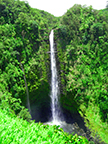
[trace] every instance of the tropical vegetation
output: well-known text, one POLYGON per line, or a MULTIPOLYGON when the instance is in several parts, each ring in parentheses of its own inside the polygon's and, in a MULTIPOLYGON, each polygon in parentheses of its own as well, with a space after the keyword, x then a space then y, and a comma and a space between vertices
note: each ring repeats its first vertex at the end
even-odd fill
POLYGON ((0 118, 0 144, 11 143, 53 143, 89 143, 87 139, 81 136, 75 135, 69 135, 63 131, 63 130, 56 126, 43 125, 42 123, 35 123, 32 119, 36 119, 33 117, 37 117, 37 121, 39 121, 38 114, 34 116, 33 112, 33 107, 36 106, 37 110, 40 114, 40 117, 44 117, 44 121, 49 119, 50 115, 46 115, 48 110, 50 113, 50 82, 51 78, 50 65, 50 50, 49 35, 51 30, 54 29, 55 47, 57 51, 56 55, 60 90, 60 105, 63 110, 68 110, 71 114, 78 113, 83 117, 87 127, 91 130, 91 134, 93 137, 98 136, 103 143, 108 143, 108 70, 108 11, 107 7, 102 10, 96 10, 91 7, 82 6, 77 4, 70 8, 62 17, 56 17, 49 13, 35 8, 31 8, 27 2, 16 0, 0 0, 0 118))

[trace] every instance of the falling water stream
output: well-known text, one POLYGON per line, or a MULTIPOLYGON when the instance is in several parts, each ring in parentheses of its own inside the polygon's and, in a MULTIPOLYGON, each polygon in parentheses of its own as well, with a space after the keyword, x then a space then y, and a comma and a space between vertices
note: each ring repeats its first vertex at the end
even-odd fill
POLYGON ((52 118, 52 122, 56 124, 57 123, 60 121, 60 113, 61 113, 59 101, 59 93, 58 78, 57 74, 56 61, 55 56, 54 41, 54 34, 53 30, 52 30, 49 37, 50 41, 50 50, 51 64, 51 96, 50 94, 51 98, 51 104, 52 118))

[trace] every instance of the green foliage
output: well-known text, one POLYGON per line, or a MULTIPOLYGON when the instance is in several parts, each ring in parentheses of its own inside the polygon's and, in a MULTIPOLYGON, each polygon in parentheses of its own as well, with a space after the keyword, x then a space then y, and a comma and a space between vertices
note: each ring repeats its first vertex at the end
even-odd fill
MULTIPOLYGON (((108 13, 105 11, 99 10, 101 11, 95 10, 90 6, 91 7, 86 7, 79 5, 74 5, 73 7, 68 10, 66 14, 61 17, 60 22, 58 29, 55 29, 55 34, 57 46, 58 54, 57 52, 60 70, 59 73, 61 81, 62 96, 61 97, 61 105, 66 109, 73 113, 76 111, 80 111, 80 109, 82 110, 84 114, 88 112, 90 109, 89 105, 92 104, 92 106, 97 107, 99 111, 98 112, 99 120, 104 123, 108 121, 108 71, 107 73, 108 65, 107 61, 108 59, 108 32, 107 34, 108 28, 107 24, 108 22, 108 13), (66 34, 65 38, 63 37, 62 32, 62 31, 64 27, 66 31, 65 35, 66 34), (82 108, 85 107, 85 109, 82 108), (61 34, 60 32, 61 29, 61 34)), ((107 132, 103 132, 103 137, 100 133, 100 130, 98 134, 99 136, 100 134, 102 139, 104 142, 105 133, 107 132)), ((94 119, 95 118, 94 114, 92 118, 94 119)), ((90 117, 87 119, 91 121, 90 117)), ((92 112, 95 113, 95 110, 92 112)))
POLYGON ((25 109, 21 104, 21 99, 13 98, 9 92, 7 91, 8 92, 3 92, 3 88, 1 92, 0 90, 0 109, 2 109, 6 111, 8 115, 9 114, 12 118, 14 115, 14 118, 17 114, 17 116, 24 119, 25 120, 29 121, 30 123, 31 117, 31 116, 28 111, 28 109, 25 109))
POLYGON ((24 120, 28 120, 26 121, 31 122, 31 116, 28 111, 28 109, 22 108, 22 110, 18 113, 17 117, 18 115, 18 118, 22 118, 24 120))
MULTIPOLYGON (((25 79, 26 79, 27 86, 31 103, 35 103, 40 108, 50 103, 49 93, 50 87, 49 83, 50 79, 50 60, 49 62, 50 56, 47 52, 49 51, 49 35, 50 31, 54 28, 55 38, 57 46, 57 66, 59 69, 61 96, 61 106, 73 113, 77 111, 83 110, 85 115, 90 109, 90 105, 97 107, 99 119, 101 123, 108 123, 108 71, 107 73, 108 65, 108 15, 107 10, 94 10, 91 6, 87 7, 79 5, 75 5, 71 8, 61 17, 57 18, 45 11, 31 8, 27 2, 16 0, 1 0, 0 3, 0 108, 5 110, 12 116, 16 115, 21 118, 30 122, 31 117, 28 111, 25 107, 27 106, 27 101, 25 79)), ((77 143, 83 143, 87 140, 82 139, 82 137, 75 136, 71 136, 64 138, 65 132, 62 136, 61 131, 53 129, 54 135, 58 131, 61 135, 58 134, 56 138, 50 131, 48 136, 46 132, 39 137, 40 133, 44 130, 40 128, 40 132, 38 133, 33 132, 30 137, 34 141, 38 139, 38 143, 45 141, 52 143, 54 139, 55 144, 58 142, 58 138, 60 135, 60 144, 62 138, 62 142, 77 143), (34 135, 38 134, 35 140, 34 135), (47 138, 52 138, 51 141, 47 138)), ((15 135, 15 141, 18 137, 22 142, 21 143, 30 143, 30 139, 26 135, 21 140, 21 136, 25 134, 23 130, 22 134, 19 128, 18 130, 19 134, 15 135)), ((6 135, 8 132, 6 129, 5 137, 1 138, 1 142, 4 141, 4 143, 8 142, 11 143, 11 141, 14 137, 11 130, 9 133, 10 137, 6 139, 6 135)), ((99 134, 104 141, 105 132, 104 130, 103 133, 99 134)), ((88 116, 91 125, 92 121, 88 116)), ((9 129, 14 131, 14 127, 10 127, 13 129, 9 129)), ((92 115, 94 120, 95 116, 96 115, 92 115)), ((28 124, 25 124, 27 128, 28 124)), ((7 115, 7 119, 9 118, 7 115)))
POLYGON ((49 74, 49 54, 47 54, 47 51, 49 51, 49 33, 50 31, 57 21, 56 17, 44 11, 43 11, 36 9, 31 8, 27 2, 16 0, 17 1, 11 0, 3 0, 1 1, 0 2, 0 85, 1 95, 6 95, 9 106, 12 110, 15 110, 15 114, 20 114, 20 117, 27 117, 27 112, 25 109, 21 108, 18 109, 18 104, 20 105, 21 104, 17 99, 21 100, 23 106, 27 107, 27 102, 26 91, 25 80, 26 78, 27 82, 27 86, 29 92, 30 102, 34 102, 39 103, 40 106, 42 103, 42 98, 47 99, 49 92, 48 76, 49 74), (11 102, 10 103, 8 94, 11 95, 11 102), (17 101, 12 104, 13 99, 17 101), (22 112, 23 110, 24 114, 23 116, 22 112), (40 101, 39 99, 40 96, 40 101))
POLYGON ((59 35, 60 37, 65 38, 67 34, 66 26, 65 25, 61 25, 58 27, 59 35))
POLYGON ((108 123, 104 122, 103 123, 99 114, 99 107, 90 103, 89 104, 87 109, 84 105, 80 105, 81 110, 80 113, 85 119, 86 126, 90 128, 91 130, 91 135, 96 138, 98 137, 99 140, 100 138, 100 140, 103 144, 103 140, 106 144, 108 141, 108 123))
POLYGON ((81 136, 75 135, 74 136, 63 131, 64 130, 58 127, 60 126, 56 126, 42 125, 41 123, 37 123, 31 122, 33 123, 28 123, 28 122, 23 120, 16 117, 17 118, 12 118, 7 115, 6 116, 6 111, 4 111, 0 110, 0 118, 1 116, 0 123, 1 123, 0 128, 0 143, 3 144, 8 143, 6 144, 15 143, 21 143, 25 144, 34 143, 40 144, 41 143, 50 143, 48 144, 55 143, 53 144, 62 143, 60 144, 69 143, 81 144, 84 143, 85 144, 89 143, 87 139, 86 138, 81 136))

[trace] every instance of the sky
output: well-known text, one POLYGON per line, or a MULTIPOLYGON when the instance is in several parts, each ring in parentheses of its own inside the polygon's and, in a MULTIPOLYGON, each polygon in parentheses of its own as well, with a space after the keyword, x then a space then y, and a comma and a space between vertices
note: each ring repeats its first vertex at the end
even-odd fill
POLYGON ((107 1, 108 0, 24 0, 27 1, 32 8, 35 8, 46 11, 54 15, 55 16, 61 16, 70 8, 75 4, 79 4, 88 6, 92 5, 93 8, 98 10, 100 9, 104 9, 106 7, 107 1))

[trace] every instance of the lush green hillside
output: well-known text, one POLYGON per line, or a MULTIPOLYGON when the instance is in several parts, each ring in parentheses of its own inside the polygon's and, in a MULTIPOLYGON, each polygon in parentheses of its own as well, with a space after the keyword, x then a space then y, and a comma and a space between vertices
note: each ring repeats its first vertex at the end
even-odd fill
POLYGON ((5 111, 0 110, 0 144, 8 144, 12 143, 17 144, 35 144, 33 143, 40 144, 57 144, 61 143, 62 144, 66 143, 81 144, 87 144, 89 143, 87 139, 81 136, 74 135, 70 135, 64 132, 63 129, 59 128, 59 126, 53 125, 55 126, 44 125, 41 123, 33 123, 35 122, 28 123, 28 122, 21 119, 15 118, 16 117, 12 118, 13 117, 7 115, 9 114, 5 111))
MULTIPOLYGON (((51 29, 54 29, 55 43, 57 51, 57 66, 59 74, 59 80, 61 95, 61 107, 73 113, 79 112, 85 120, 86 124, 91 130, 93 135, 98 135, 104 142, 108 143, 108 72, 108 13, 107 9, 101 10, 95 10, 91 7, 86 7, 79 5, 75 5, 71 8, 61 17, 55 17, 47 12, 40 10, 31 8, 27 2, 16 0, 0 0, 0 109, 5 109, 9 113, 15 117, 23 118, 30 122, 31 121, 30 108, 28 103, 28 99, 30 100, 31 108, 36 106, 39 113, 44 113, 44 120, 48 119, 47 115, 44 111, 50 111, 50 82, 51 76, 50 69, 49 40, 49 36, 51 29)), ((9 119, 10 121, 14 121, 14 118, 12 119, 7 116, 3 120, 9 119)), ((4 112, 2 112, 0 116, 4 117, 4 112)), ((5 137, 1 138, 1 141, 6 138, 5 132, 5 137)), ((15 122, 17 126, 20 123, 15 122)), ((29 125, 26 121, 25 124, 29 125)), ((3 128, 3 124, 1 127, 3 128)))
POLYGON ((55 40, 57 44, 59 69, 59 74, 61 78, 61 101, 63 108, 67 109, 73 113, 77 110, 85 118, 87 125, 95 131, 95 133, 99 134, 102 139, 106 142, 108 142, 108 98, 108 51, 108 11, 104 11, 100 10, 100 11, 92 9, 92 7, 84 7, 80 5, 75 5, 68 10, 66 14, 61 17, 59 27, 56 28, 55 32, 56 37, 55 40))
MULTIPOLYGON (((49 54, 47 53, 49 50, 49 34, 51 30, 55 25, 57 22, 59 18, 57 18, 47 12, 36 9, 31 8, 28 4, 23 1, 7 0, 1 0, 0 3, 0 90, 2 103, 5 98, 7 98, 10 104, 13 104, 11 103, 13 97, 15 102, 17 99, 21 99, 22 105, 27 107, 29 108, 28 104, 27 103, 27 96, 29 97, 31 105, 34 103, 41 109, 42 106, 44 110, 45 108, 50 106, 46 104, 46 98, 48 102, 50 99, 48 95, 50 89, 49 85, 50 77, 50 67, 49 54), (27 82, 27 86, 26 88, 26 84, 27 82)), ((16 106, 11 106, 15 112, 17 114, 18 114, 20 110, 16 108, 17 109, 13 108, 16 106)))

